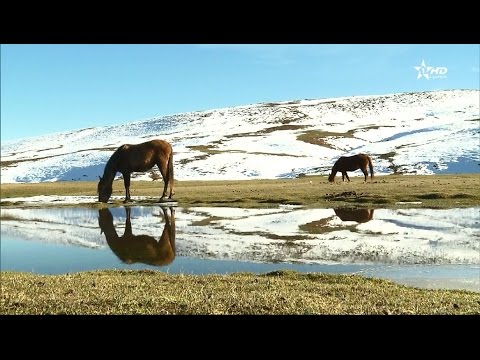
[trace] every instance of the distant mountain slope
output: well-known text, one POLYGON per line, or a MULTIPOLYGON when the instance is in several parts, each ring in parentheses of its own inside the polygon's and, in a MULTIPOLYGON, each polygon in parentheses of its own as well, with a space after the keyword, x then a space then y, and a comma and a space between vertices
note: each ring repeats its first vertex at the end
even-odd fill
MULTIPOLYGON (((408 174, 429 174, 447 172, 478 172, 480 157, 479 146, 480 124, 480 90, 449 90, 441 91, 294 101, 275 103, 266 103, 167 116, 115 126, 97 127, 8 142, 1 145, 1 183, 54 181, 63 180, 94 180, 102 174, 106 162, 117 147, 125 143, 137 143, 156 138, 165 139, 173 144, 175 177, 180 180, 211 179, 285 178, 306 174, 327 174, 338 157, 363 152, 371 154, 377 174, 390 174, 394 172, 408 174)), ((156 173, 150 172, 145 174, 135 174, 137 179, 155 178, 156 173)))

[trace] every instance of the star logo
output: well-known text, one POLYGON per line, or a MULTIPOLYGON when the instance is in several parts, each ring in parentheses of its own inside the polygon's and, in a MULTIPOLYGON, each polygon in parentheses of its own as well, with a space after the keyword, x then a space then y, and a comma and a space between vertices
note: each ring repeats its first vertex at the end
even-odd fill
POLYGON ((421 78, 421 77, 425 77, 428 81, 429 79, 429 72, 431 71, 432 67, 426 66, 424 60, 422 60, 421 66, 415 66, 414 68, 418 71, 417 80, 421 78))

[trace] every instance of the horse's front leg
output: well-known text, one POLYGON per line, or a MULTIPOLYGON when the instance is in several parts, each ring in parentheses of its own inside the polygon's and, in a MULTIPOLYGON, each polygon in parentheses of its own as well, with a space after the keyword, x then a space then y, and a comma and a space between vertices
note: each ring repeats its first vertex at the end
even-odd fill
POLYGON ((133 236, 132 235, 131 216, 131 208, 129 207, 125 207, 126 213, 126 218, 125 227, 124 236, 129 237, 133 236))
POLYGON ((350 181, 349 177, 346 171, 345 174, 345 175, 348 181, 349 183, 350 181))
POLYGON ((130 173, 126 174, 123 174, 125 190, 126 194, 125 198, 124 203, 131 201, 130 198, 130 190, 129 192, 130 184, 130 173))

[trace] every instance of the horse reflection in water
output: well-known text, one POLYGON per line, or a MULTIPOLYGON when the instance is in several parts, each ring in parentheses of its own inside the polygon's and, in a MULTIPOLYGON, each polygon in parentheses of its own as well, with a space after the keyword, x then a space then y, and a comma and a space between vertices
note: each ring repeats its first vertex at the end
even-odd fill
POLYGON ((125 230, 123 236, 118 236, 113 223, 113 217, 108 208, 99 209, 99 225, 106 238, 108 245, 121 261, 128 264, 138 263, 136 262, 157 266, 162 266, 170 264, 175 259, 175 236, 176 232, 175 225, 175 211, 173 207, 169 207, 170 211, 170 216, 166 207, 162 207, 165 224, 160 240, 158 242, 154 237, 147 235, 133 235, 131 221, 131 209, 126 206, 126 217, 125 230))
POLYGON ((343 221, 354 221, 358 223, 364 223, 372 220, 374 211, 373 209, 362 209, 342 208, 334 209, 335 214, 343 221))

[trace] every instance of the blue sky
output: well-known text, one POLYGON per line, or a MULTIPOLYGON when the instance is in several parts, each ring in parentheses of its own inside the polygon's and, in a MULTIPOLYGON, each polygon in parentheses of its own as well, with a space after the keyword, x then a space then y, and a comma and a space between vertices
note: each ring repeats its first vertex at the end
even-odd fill
POLYGON ((90 127, 119 124, 165 115, 266 102, 362 95, 375 95, 403 92, 452 89, 480 89, 480 44, 434 44, 427 45, 389 44, 316 44, 305 45, 271 44, 191 44, 134 44, 126 45, 87 44, 19 45, 1 45, 1 140, 5 141, 90 127), (426 67, 444 67, 448 72, 442 77, 418 77, 419 72, 414 68, 422 65, 422 59, 426 67))

